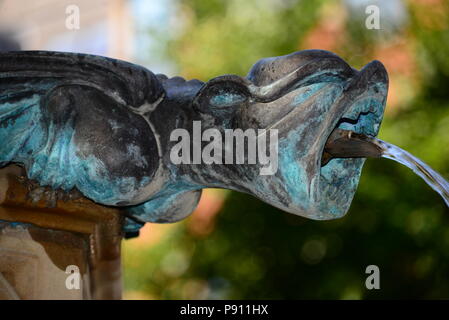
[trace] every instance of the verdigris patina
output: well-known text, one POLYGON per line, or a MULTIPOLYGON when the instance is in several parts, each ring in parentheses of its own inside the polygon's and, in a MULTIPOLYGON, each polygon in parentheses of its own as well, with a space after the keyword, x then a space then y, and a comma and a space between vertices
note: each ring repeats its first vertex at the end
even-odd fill
POLYGON ((0 165, 19 164, 25 168, 29 179, 56 190, 76 190, 99 204, 125 207, 128 217, 125 231, 134 232, 145 222, 173 222, 184 218, 194 210, 203 188, 212 187, 225 188, 248 193, 287 212, 314 219, 334 219, 346 214, 356 190, 364 158, 333 159, 323 166, 321 161, 326 141, 335 127, 376 137, 383 115, 388 87, 387 71, 379 61, 372 61, 358 72, 335 54, 320 50, 306 50, 279 57, 262 59, 253 66, 247 76, 226 75, 204 82, 154 74, 142 67, 125 62, 97 56, 71 53, 21 51, 0 53, 0 165), (222 132, 228 129, 278 129, 278 166, 274 174, 260 175, 261 164, 173 163, 169 155, 176 142, 169 138, 175 129, 184 129, 192 133, 196 122, 201 122, 201 132, 214 128, 222 132))

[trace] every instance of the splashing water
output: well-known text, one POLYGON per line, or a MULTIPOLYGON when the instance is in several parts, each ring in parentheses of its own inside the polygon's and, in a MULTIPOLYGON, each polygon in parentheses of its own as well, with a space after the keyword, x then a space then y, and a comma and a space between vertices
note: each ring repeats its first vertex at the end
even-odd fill
POLYGON ((449 208, 449 182, 446 180, 437 172, 425 163, 408 152, 396 146, 386 142, 379 139, 375 139, 377 144, 382 147, 383 151, 381 157, 390 159, 398 162, 406 166, 415 172, 419 176, 432 188, 441 195, 445 202, 449 208))

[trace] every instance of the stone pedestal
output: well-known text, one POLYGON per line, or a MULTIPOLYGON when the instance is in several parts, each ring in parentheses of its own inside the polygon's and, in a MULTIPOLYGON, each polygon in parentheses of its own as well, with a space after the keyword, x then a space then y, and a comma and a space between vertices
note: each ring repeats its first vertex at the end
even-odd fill
POLYGON ((37 189, 40 197, 36 197, 36 186, 27 180, 22 169, 16 166, 11 166, 0 170, 0 299, 121 299, 121 273, 120 248, 122 236, 123 215, 119 209, 99 205, 81 196, 77 197, 74 193, 69 194, 55 193, 50 190, 37 189))

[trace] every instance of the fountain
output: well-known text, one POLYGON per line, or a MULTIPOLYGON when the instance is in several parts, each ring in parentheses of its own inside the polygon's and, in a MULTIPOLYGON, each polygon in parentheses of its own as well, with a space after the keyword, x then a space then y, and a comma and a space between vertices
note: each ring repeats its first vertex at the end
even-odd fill
POLYGON ((122 61, 84 54, 35 51, 0 52, 0 165, 5 167, 0 173, 0 276, 0 295, 7 298, 50 298, 57 294, 62 298, 120 298, 120 238, 136 236, 145 222, 176 222, 186 217, 195 209, 204 188, 223 188, 248 193, 286 212, 317 220, 335 219, 346 215, 358 185, 365 157, 386 157, 408 165, 448 201, 448 184, 440 175, 406 152, 376 138, 383 117, 388 87, 387 72, 380 61, 372 61, 360 70, 355 70, 335 54, 321 50, 304 50, 284 56, 262 59, 253 66, 246 77, 231 75, 220 76, 205 82, 154 74, 145 68, 122 61), (77 267, 82 291, 71 291, 77 285, 69 283, 66 291, 60 282, 66 278, 75 279, 77 267), (17 280, 34 273, 34 277, 52 285, 45 287, 17 280))

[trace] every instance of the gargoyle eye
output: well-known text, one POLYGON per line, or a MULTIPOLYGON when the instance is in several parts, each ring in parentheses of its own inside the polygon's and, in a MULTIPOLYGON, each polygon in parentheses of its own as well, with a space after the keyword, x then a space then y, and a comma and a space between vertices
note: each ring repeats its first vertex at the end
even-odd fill
POLYGON ((224 107, 231 106, 236 104, 243 103, 247 98, 241 94, 229 92, 225 93, 224 93, 213 96, 210 101, 210 104, 215 107, 224 107))
POLYGON ((249 100, 250 95, 246 80, 234 75, 228 75, 215 78, 206 83, 197 95, 194 101, 194 105, 202 112, 206 112, 213 111, 213 109, 217 109, 233 107, 237 107, 249 100))

